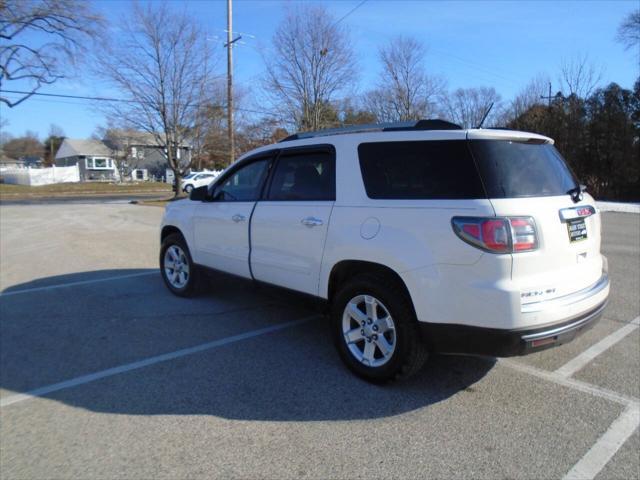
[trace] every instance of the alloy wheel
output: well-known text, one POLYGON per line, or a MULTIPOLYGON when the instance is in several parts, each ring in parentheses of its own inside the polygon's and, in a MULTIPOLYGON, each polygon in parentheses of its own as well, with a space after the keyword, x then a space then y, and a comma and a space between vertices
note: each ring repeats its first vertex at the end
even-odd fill
POLYGON ((378 299, 370 295, 357 295, 348 302, 343 312, 342 325, 343 338, 351 355, 364 365, 372 367, 379 367, 387 363, 393 355, 397 344, 395 323, 387 307, 378 299))
POLYGON ((181 289, 185 287, 189 280, 189 263, 186 254, 179 245, 172 245, 165 250, 164 261, 164 269, 165 275, 170 285, 177 289, 181 289))

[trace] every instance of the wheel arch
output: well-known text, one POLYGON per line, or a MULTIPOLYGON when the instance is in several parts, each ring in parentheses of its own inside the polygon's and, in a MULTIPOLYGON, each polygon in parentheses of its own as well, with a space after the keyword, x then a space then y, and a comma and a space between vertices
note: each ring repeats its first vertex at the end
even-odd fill
POLYGON ((165 225, 161 230, 161 234, 160 239, 161 243, 170 235, 175 233, 181 235, 183 239, 187 240, 186 239, 182 231, 177 227, 173 225, 165 225))
POLYGON ((396 282, 399 287, 401 287, 409 300, 415 313, 415 307, 413 304, 413 299, 406 284, 398 272, 387 266, 379 263, 361 260, 342 260, 334 265, 330 273, 327 288, 327 294, 329 303, 331 303, 340 286, 350 279, 357 275, 365 273, 375 274, 387 277, 396 282))

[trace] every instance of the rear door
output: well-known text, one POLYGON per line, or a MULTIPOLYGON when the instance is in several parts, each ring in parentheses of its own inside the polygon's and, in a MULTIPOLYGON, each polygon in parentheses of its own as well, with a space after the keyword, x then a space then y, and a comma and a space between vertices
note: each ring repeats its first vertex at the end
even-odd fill
POLYGON ((593 198, 586 194, 581 194, 577 181, 554 146, 537 139, 495 140, 471 140, 470 144, 486 189, 497 216, 533 217, 537 234, 538 248, 532 252, 513 253, 512 279, 520 285, 524 303, 543 300, 575 292, 596 283, 602 274, 602 258, 600 254, 600 217, 596 212, 593 198))
POLYGON ((256 205, 251 224, 251 266, 254 277, 258 280, 311 294, 317 295, 320 269, 328 226, 335 198, 335 155, 332 147, 292 149, 282 151, 274 167, 269 189, 264 198, 256 205))
POLYGON ((270 157, 260 157, 243 163, 220 179, 213 187, 210 201, 206 201, 197 206, 193 220, 195 255, 195 263, 251 279, 249 263, 249 253, 250 249, 249 230, 250 220, 255 204, 261 194, 267 174, 270 157))

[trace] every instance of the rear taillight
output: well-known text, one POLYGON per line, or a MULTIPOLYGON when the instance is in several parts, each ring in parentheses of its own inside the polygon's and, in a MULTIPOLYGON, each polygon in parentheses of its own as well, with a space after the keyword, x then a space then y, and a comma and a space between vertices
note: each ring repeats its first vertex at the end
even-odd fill
POLYGON ((535 223, 532 217, 453 217, 452 222, 453 230, 460 239, 478 248, 493 253, 515 253, 535 250, 538 245, 535 223))
POLYGON ((517 218, 509 218, 511 227, 513 250, 514 252, 529 251, 537 248, 537 236, 534 222, 531 217, 521 217, 517 218))

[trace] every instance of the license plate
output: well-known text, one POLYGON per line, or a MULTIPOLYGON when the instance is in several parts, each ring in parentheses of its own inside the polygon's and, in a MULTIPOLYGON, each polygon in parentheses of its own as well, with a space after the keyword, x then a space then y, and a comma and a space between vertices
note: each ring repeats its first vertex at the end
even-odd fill
POLYGON ((568 232, 570 243, 586 240, 587 238, 587 230, 586 223, 584 218, 580 218, 576 219, 568 220, 567 223, 568 232))

